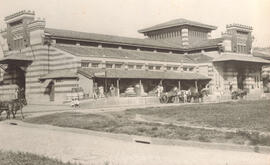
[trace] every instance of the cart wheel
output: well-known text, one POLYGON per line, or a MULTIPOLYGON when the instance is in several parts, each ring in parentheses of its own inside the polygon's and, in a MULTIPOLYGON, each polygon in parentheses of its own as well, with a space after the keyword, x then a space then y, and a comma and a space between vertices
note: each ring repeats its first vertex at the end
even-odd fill
POLYGON ((161 96, 160 101, 162 103, 167 103, 168 101, 168 97, 166 95, 162 95, 164 96, 161 96))
POLYGON ((175 102, 173 103, 179 103, 180 101, 180 100, 178 96, 175 97, 175 102))
POLYGON ((174 103, 179 103, 179 98, 177 96, 174 96, 171 98, 171 102, 174 103))

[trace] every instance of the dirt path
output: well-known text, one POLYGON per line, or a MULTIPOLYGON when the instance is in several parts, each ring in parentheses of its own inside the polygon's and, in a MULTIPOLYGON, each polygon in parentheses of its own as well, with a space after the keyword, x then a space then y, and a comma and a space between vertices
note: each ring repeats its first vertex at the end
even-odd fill
MULTIPOLYGON (((31 104, 24 107, 23 111, 25 115, 31 117, 40 116, 48 114, 56 113, 61 112, 65 112, 76 111, 82 113, 99 113, 113 111, 122 111, 133 108, 140 108, 155 107, 159 107, 178 106, 182 106, 186 105, 199 104, 197 103, 180 103, 182 104, 177 103, 173 104, 174 103, 168 104, 157 104, 137 105, 123 105, 107 107, 92 108, 88 108, 87 106, 87 102, 83 103, 81 104, 83 104, 81 108, 73 108, 68 105, 70 104, 58 105, 53 105, 31 104)), ((200 103, 203 104, 210 104, 208 103, 200 103)))
POLYGON ((144 164, 151 165, 175 164, 188 165, 256 165, 270 165, 270 155, 248 152, 225 151, 219 150, 213 150, 189 147, 141 144, 113 139, 104 137, 75 133, 53 130, 49 127, 37 128, 18 125, 10 125, 5 122, 0 122, 0 149, 4 150, 21 151, 29 152, 48 156, 66 161, 79 162, 85 164, 104 164, 104 162, 121 165, 123 164, 140 165, 144 164))
POLYGON ((196 125, 186 122, 183 123, 179 122, 176 121, 172 122, 161 121, 160 119, 156 118, 150 118, 146 116, 140 114, 136 114, 135 118, 132 120, 139 122, 143 122, 155 124, 168 125, 172 125, 182 127, 197 129, 212 130, 227 133, 235 133, 239 131, 243 131, 262 134, 265 135, 270 136, 270 132, 259 131, 255 130, 251 130, 236 128, 217 127, 209 127, 200 125, 196 125))

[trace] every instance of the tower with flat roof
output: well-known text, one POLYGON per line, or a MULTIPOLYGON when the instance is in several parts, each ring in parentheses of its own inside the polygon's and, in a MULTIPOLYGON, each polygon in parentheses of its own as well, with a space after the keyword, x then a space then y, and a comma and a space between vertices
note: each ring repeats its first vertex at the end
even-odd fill
POLYGON ((246 54, 250 54, 251 52, 253 38, 252 36, 252 32, 253 28, 250 26, 243 25, 233 23, 235 24, 230 24, 226 26, 226 31, 227 32, 223 33, 223 37, 228 38, 230 38, 231 42, 232 53, 233 52, 246 54))
POLYGON ((43 19, 39 19, 35 20, 35 13, 34 11, 30 11, 23 10, 21 11, 5 17, 5 20, 7 28, 3 31, 1 33, 7 44, 8 50, 20 50, 24 48, 28 47, 33 44, 33 40, 29 39, 36 35, 36 34, 38 30, 44 28, 45 26, 45 20, 43 19))
POLYGON ((212 30, 216 30, 218 28, 217 27, 210 25, 205 24, 180 18, 182 19, 177 19, 173 20, 163 23, 147 28, 139 30, 140 33, 142 33, 150 39, 155 40, 163 40, 169 42, 175 43, 181 46, 186 47, 193 44, 195 42, 196 42, 210 38, 210 34, 212 30))

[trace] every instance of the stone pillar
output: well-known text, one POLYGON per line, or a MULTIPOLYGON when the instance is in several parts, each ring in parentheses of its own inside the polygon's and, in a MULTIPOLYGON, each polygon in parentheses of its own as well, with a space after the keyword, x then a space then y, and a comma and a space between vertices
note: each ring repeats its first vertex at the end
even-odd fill
POLYGON ((195 84, 196 92, 198 92, 198 87, 197 80, 195 80, 195 84))
POLYGON ((179 79, 178 84, 178 89, 181 90, 181 81, 179 79))
POLYGON ((117 97, 121 96, 120 95, 120 79, 117 79, 117 97))

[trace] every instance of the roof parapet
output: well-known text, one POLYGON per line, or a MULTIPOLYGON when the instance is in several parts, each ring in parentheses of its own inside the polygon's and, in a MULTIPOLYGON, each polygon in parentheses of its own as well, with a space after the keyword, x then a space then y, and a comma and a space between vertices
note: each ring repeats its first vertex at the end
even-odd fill
POLYGON ((230 24, 226 25, 226 28, 241 28, 249 30, 253 30, 253 28, 254 27, 245 25, 234 23, 232 24, 230 24))
POLYGON ((30 15, 34 16, 35 15, 35 11, 26 10, 28 11, 25 10, 20 11, 18 12, 5 17, 5 21, 6 21, 19 16, 22 15, 27 14, 25 15, 30 15))
POLYGON ((189 20, 181 18, 179 19, 177 19, 169 21, 159 24, 146 28, 139 30, 137 31, 140 33, 146 33, 152 31, 160 30, 162 29, 174 27, 179 26, 185 26, 183 25, 192 26, 200 27, 203 28, 211 30, 209 31, 215 30, 218 28, 215 26, 209 25, 202 23, 189 20))

